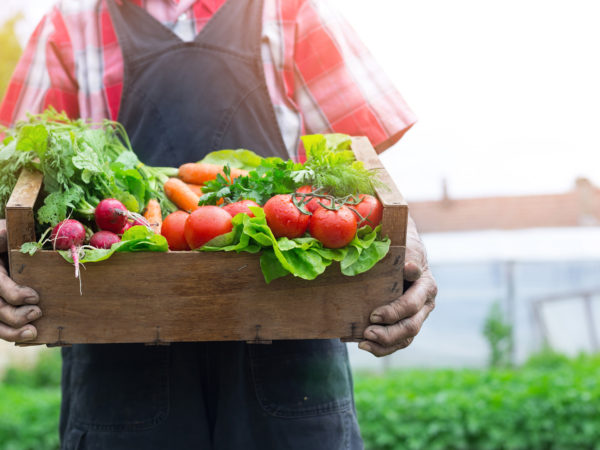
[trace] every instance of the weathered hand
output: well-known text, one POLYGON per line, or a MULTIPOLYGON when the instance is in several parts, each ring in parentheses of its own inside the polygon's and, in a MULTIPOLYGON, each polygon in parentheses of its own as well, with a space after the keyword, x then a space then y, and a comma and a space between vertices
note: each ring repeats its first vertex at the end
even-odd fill
POLYGON ((398 299, 389 304, 375 309, 372 313, 370 319, 373 324, 365 330, 364 335, 365 340, 359 344, 359 348, 370 352, 376 356, 385 356, 408 346, 419 332, 423 323, 435 306, 435 298, 437 294, 437 285, 429 268, 425 249, 413 221, 409 216, 404 274, 404 279, 412 284, 398 299))
MULTIPOLYGON (((37 335, 37 329, 28 323, 41 317, 42 313, 39 307, 34 305, 38 303, 39 297, 37 293, 32 289, 28 287, 17 285, 8 275, 6 269, 2 263, 0 265, 0 339, 13 342, 21 342, 34 339, 37 335)), ((0 253, 6 252, 6 228, 0 231, 0 253)))

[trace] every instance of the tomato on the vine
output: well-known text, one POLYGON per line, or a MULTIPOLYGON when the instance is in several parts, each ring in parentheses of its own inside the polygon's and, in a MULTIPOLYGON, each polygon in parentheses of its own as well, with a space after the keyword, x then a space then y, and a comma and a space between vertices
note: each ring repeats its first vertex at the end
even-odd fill
POLYGON ((331 248, 340 248, 344 247, 350 243, 356 234, 357 228, 356 215, 346 206, 342 206, 337 210, 331 210, 326 208, 320 207, 314 211, 309 224, 309 231, 312 236, 320 241, 324 247, 331 248))
POLYGON ((360 203, 352 206, 360 215, 363 219, 356 215, 356 220, 359 221, 358 228, 368 225, 373 229, 381 223, 383 214, 383 206, 379 200, 373 196, 366 194, 359 194, 360 203))
POLYGON ((269 199, 263 207, 268 225, 276 238, 285 237, 292 239, 302 236, 306 232, 310 218, 310 216, 302 213, 294 204, 292 200, 292 196, 288 194, 279 194, 269 199))
MULTIPOLYGON (((310 212, 313 213, 317 208, 321 206, 319 203, 321 203, 325 205, 330 206, 331 202, 329 199, 317 197, 313 197, 305 204, 305 208, 310 212)), ((297 189, 296 192, 305 194, 309 194, 314 191, 313 187, 309 186, 308 184, 297 189)))

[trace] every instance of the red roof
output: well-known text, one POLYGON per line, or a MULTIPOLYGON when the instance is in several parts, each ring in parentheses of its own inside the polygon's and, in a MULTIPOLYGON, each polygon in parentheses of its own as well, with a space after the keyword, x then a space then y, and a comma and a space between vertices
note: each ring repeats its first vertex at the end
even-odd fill
POLYGON ((594 186, 586 179, 577 179, 574 190, 563 194, 461 199, 446 198, 439 201, 409 202, 409 210, 420 232, 437 232, 494 229, 517 229, 537 227, 555 227, 600 226, 600 189, 594 186))

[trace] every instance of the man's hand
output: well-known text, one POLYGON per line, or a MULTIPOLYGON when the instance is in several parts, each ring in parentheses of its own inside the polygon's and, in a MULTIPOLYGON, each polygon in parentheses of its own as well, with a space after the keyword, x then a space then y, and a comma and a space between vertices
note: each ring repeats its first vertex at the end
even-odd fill
MULTIPOLYGON (((38 303, 39 299, 38 295, 33 289, 23 286, 17 285, 8 275, 6 269, 2 263, 0 263, 0 339, 13 342, 22 342, 34 339, 37 335, 37 329, 28 323, 41 317, 42 313, 39 307, 34 305, 38 303)), ((5 253, 7 250, 6 235, 6 228, 0 231, 0 253, 5 253)))
POLYGON ((406 253, 404 271, 404 279, 408 282, 412 283, 401 297, 389 304, 378 308, 373 311, 370 318, 371 322, 378 325, 369 326, 364 333, 365 340, 359 344, 359 348, 370 352, 377 356, 385 356, 408 346, 419 332, 423 323, 435 306, 435 298, 437 294, 437 286, 428 266, 425 249, 413 221, 409 216, 407 235, 406 253))

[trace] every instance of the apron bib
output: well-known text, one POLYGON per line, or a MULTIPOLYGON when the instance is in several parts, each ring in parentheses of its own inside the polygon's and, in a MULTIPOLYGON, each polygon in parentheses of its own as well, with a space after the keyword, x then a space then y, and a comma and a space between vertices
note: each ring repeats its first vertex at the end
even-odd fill
POLYGON ((133 148, 143 162, 149 165, 177 167, 181 164, 201 160, 210 150, 248 148, 263 156, 289 157, 277 122, 274 110, 267 88, 260 48, 263 0, 227 0, 193 41, 185 42, 141 8, 126 0, 119 4, 114 0, 106 0, 123 54, 124 66, 124 82, 118 119, 128 132, 133 148))

